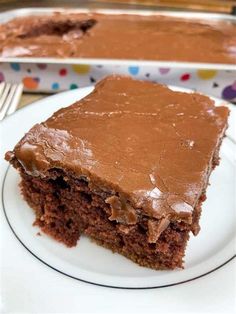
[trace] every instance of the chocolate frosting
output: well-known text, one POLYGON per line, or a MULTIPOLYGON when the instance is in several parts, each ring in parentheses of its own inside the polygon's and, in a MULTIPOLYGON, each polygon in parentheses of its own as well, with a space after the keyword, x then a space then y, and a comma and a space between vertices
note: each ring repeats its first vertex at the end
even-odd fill
POLYGON ((159 237, 163 231, 167 228, 170 222, 168 218, 167 219, 166 217, 159 220, 149 220, 148 223, 148 242, 151 243, 156 243, 159 238, 159 237))
POLYGON ((212 160, 215 150, 223 136, 227 124, 228 110, 225 106, 215 107, 213 101, 207 97, 196 93, 190 93, 175 92, 164 86, 149 82, 134 80, 128 77, 109 76, 97 84, 93 92, 78 102, 66 108, 61 109, 46 121, 33 127, 16 146, 13 152, 8 155, 8 159, 17 159, 21 164, 27 173, 33 176, 45 176, 50 169, 57 168, 72 172, 78 176, 86 176, 88 181, 101 188, 112 191, 113 196, 105 200, 112 207, 112 214, 110 219, 132 224, 136 222, 135 209, 141 209, 146 215, 158 218, 179 219, 191 223, 193 210, 201 194, 205 188, 212 164, 212 160))
POLYGON ((137 217, 135 209, 124 199, 123 201, 122 198, 115 195, 114 195, 110 197, 109 197, 104 201, 109 204, 110 204, 112 212, 112 214, 109 218, 111 221, 114 220, 120 223, 129 224, 136 224, 137 222, 137 217))
POLYGON ((0 55, 4 57, 15 57, 19 56, 36 57, 58 57, 62 58, 69 57, 149 60, 198 62, 217 63, 236 64, 236 24, 229 21, 204 20, 157 16, 119 15, 87 14, 55 14, 51 16, 35 16, 15 19, 0 26, 0 55))

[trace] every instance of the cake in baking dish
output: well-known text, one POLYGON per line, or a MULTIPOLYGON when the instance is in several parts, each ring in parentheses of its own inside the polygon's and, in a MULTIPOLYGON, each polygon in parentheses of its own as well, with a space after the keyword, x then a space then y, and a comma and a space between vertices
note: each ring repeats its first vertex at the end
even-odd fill
POLYGON ((7 23, 0 25, 0 57, 45 57, 68 58, 130 59, 141 60, 194 62, 236 64, 236 24, 232 21, 217 20, 213 19, 177 18, 172 16, 121 14, 76 14, 56 13, 51 15, 39 16, 30 16, 12 20, 7 23))

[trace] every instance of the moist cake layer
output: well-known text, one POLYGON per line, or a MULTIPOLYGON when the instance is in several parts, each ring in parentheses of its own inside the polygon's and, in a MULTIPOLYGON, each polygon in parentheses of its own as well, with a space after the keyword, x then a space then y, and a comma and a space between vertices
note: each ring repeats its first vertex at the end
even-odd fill
POLYGON ((0 55, 6 57, 24 56, 51 57, 71 57, 150 60, 199 62, 236 64, 236 24, 229 21, 221 21, 155 16, 120 15, 86 14, 55 14, 50 16, 34 16, 15 19, 0 26, 0 55))
POLYGON ((213 101, 207 97, 196 93, 180 93, 158 84, 142 81, 137 81, 127 77, 111 76, 98 83, 92 93, 73 105, 58 111, 46 121, 33 127, 6 157, 22 174, 22 191, 25 198, 36 211, 36 222, 43 230, 69 246, 75 245, 81 233, 85 233, 99 243, 132 259, 140 264, 155 268, 173 268, 182 266, 184 253, 190 230, 196 235, 199 230, 199 219, 201 211, 201 204, 204 199, 210 173, 218 161, 218 152, 227 124, 228 109, 224 107, 215 107, 213 101))
MULTIPOLYGON (((37 225, 46 233, 70 247, 76 245, 77 241, 82 233, 94 240, 99 244, 104 246, 129 258, 143 266, 150 267, 156 269, 172 269, 183 266, 183 258, 191 226, 183 222, 174 221, 163 227, 158 230, 159 221, 140 214, 136 223, 131 225, 122 224, 110 219, 112 212, 110 207, 106 202, 106 198, 113 194, 109 191, 105 192, 98 189, 95 194, 95 191, 89 188, 88 182, 83 179, 78 179, 71 173, 65 173, 60 170, 52 170, 48 176, 44 178, 34 177, 27 175, 21 168, 22 174, 21 188, 25 199, 34 210, 36 215, 35 225, 37 225)), ((201 204, 205 197, 203 193, 196 207, 196 216, 194 220, 197 225, 198 222, 201 204)))

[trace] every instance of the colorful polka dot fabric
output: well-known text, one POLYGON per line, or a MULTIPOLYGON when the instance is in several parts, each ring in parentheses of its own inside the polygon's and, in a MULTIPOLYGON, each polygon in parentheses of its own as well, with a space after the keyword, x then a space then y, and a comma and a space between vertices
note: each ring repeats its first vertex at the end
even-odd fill
POLYGON ((0 66, 0 81, 19 82, 23 82, 25 90, 34 92, 57 92, 87 86, 95 83, 106 75, 117 73, 116 74, 130 75, 138 79, 143 79, 161 83, 189 88, 206 94, 232 101, 236 101, 236 71, 214 70, 197 69, 171 68, 156 67, 152 65, 147 66, 131 65, 133 66, 123 65, 111 65, 99 64, 95 65, 83 64, 64 65, 39 63, 39 64, 26 63, 22 64, 16 63, 2 63, 0 66))

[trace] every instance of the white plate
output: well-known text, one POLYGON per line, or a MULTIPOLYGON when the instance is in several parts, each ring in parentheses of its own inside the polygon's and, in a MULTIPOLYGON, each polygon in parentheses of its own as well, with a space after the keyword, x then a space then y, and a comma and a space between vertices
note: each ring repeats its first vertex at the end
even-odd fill
MULTIPOLYGON (((235 142, 235 107, 229 105, 231 110, 229 128, 221 149, 221 163, 213 172, 210 179, 211 184, 207 192, 207 199, 203 206, 201 221, 201 233, 196 237, 191 237, 186 252, 185 270, 165 271, 154 271, 137 265, 122 256, 112 253, 108 250, 91 243, 87 238, 82 237, 75 248, 68 248, 45 235, 37 236, 38 228, 31 226, 34 219, 32 211, 22 199, 18 188, 19 176, 15 170, 8 167, 7 163, 1 160, 2 193, 2 201, 4 217, 1 224, 9 225, 15 236, 11 241, 18 241, 32 254, 32 258, 39 260, 51 268, 64 275, 83 281, 103 286, 122 288, 131 288, 138 289, 142 288, 165 287, 182 283, 186 283, 211 273, 231 262, 235 256, 236 223, 235 214, 235 142)), ((6 151, 12 149, 15 144, 32 125, 47 118, 56 110, 70 104, 90 93, 93 87, 89 87, 58 94, 36 102, 30 106, 25 107, 3 121, 0 127, 0 135, 3 140, 1 144, 1 159, 6 151)), ((221 100, 215 99, 217 105, 222 104, 221 100)), ((173 89, 183 91, 182 87, 173 89)))

